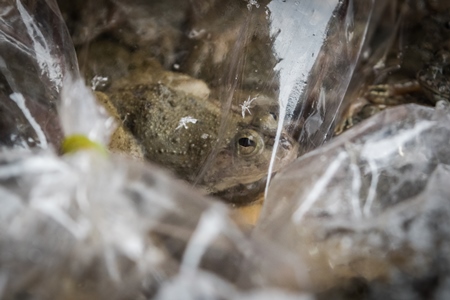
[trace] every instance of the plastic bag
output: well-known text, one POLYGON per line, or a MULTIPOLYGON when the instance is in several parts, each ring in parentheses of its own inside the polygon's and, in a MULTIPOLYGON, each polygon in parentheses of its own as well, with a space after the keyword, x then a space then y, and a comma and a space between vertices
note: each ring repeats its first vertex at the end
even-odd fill
MULTIPOLYGON (((241 299, 313 299, 303 291, 338 285, 340 279, 358 276, 368 280, 419 271, 418 276, 442 274, 430 271, 429 262, 438 263, 441 256, 447 255, 445 243, 434 249, 416 237, 423 234, 430 239, 442 240, 446 227, 429 221, 439 212, 444 221, 448 213, 442 200, 446 198, 447 156, 443 142, 448 140, 447 106, 440 105, 435 114, 432 109, 409 106, 388 111, 355 130, 304 156, 279 174, 268 191, 269 195, 260 224, 251 234, 232 214, 229 207, 205 197, 166 175, 158 167, 109 156, 97 150, 105 145, 115 123, 95 104, 93 94, 80 82, 72 47, 68 47, 65 30, 54 2, 5 3, 5 14, 1 52, 12 55, 2 72, 10 87, 24 73, 26 78, 14 92, 5 93, 3 106, 21 108, 8 116, 21 118, 26 130, 17 134, 19 139, 11 141, 11 131, 18 120, 9 119, 4 143, 19 145, 31 136, 45 149, 44 136, 58 146, 62 135, 49 130, 38 134, 35 124, 62 129, 68 137, 80 134, 98 146, 59 158, 50 150, 23 152, 4 150, 0 153, 1 251, 0 294, 6 298, 29 296, 38 299, 115 299, 144 298, 171 299, 175 297, 241 299), (27 98, 32 103, 40 103, 51 116, 41 124, 39 110, 29 112, 9 101, 11 95, 27 94, 29 86, 38 90, 27 98), (35 31, 20 30, 11 34, 7 26, 13 20, 30 21, 23 12, 28 12, 35 31), (22 48, 17 45, 25 45, 24 61, 31 61, 32 71, 17 67, 22 48), (38 64, 41 58, 31 45, 47 45, 45 65, 38 64), (59 111, 61 122, 56 119, 55 101, 60 95, 63 100, 59 111), (43 37, 20 44, 21 33, 28 37, 43 37), (398 259, 406 252, 413 258, 409 261, 398 259), (435 190, 439 191, 433 201, 425 201, 435 190), (45 69, 55 62, 55 69, 45 69), (384 249, 386 239, 390 248, 384 249)), ((150 77, 166 95, 188 90, 196 100, 209 96, 220 99, 219 141, 233 117, 258 115, 257 107, 267 108, 276 122, 257 130, 275 132, 273 142, 283 146, 283 134, 292 133, 303 146, 300 153, 311 150, 330 138, 337 112, 364 42, 384 8, 384 2, 330 1, 323 2, 239 1, 232 2, 193 1, 196 15, 187 34, 187 49, 204 49, 190 54, 199 59, 218 60, 194 79, 195 66, 183 65, 175 54, 183 55, 172 42, 184 39, 179 31, 152 31, 151 23, 177 27, 184 23, 186 15, 173 15, 158 24, 159 13, 167 8, 178 11, 174 2, 110 1, 88 1, 105 23, 89 22, 71 33, 80 32, 80 57, 94 53, 96 40, 107 35, 111 41, 119 41, 120 49, 100 67, 112 74, 101 74, 99 64, 89 64, 92 88, 105 91, 131 73, 144 61, 156 74, 135 73, 128 80, 141 84, 150 77), (224 13, 226 22, 211 24, 201 19, 210 7, 212 19, 224 13), (142 53, 154 56, 153 60, 142 59, 142 53), (156 9, 147 16, 146 4, 156 9), (223 47, 230 56, 220 57, 223 47), (190 73, 173 75, 175 70, 190 73), (230 10, 213 10, 225 6, 230 10), (262 78, 251 73, 263 73, 262 78), (295 42, 302 42, 306 50, 295 42)), ((213 167, 218 153, 212 150, 196 176, 213 167)), ((235 195, 254 188, 253 183, 232 191, 235 195)), ((194 119, 186 119, 179 129, 196 125, 194 119)), ((87 20, 92 22, 93 12, 88 10, 87 20)), ((144 94, 134 90, 138 98, 144 94)))
POLYGON ((26 295, 38 299, 117 299, 144 298, 171 299, 173 293, 213 298, 218 297, 250 299, 266 292, 289 299, 302 294, 288 292, 286 288, 299 289, 298 276, 305 276, 303 270, 294 270, 284 258, 278 258, 268 245, 262 250, 257 240, 252 240, 226 206, 214 199, 208 199, 168 175, 158 167, 107 155, 101 148, 108 141, 113 119, 105 114, 105 109, 97 105, 93 92, 87 88, 79 78, 67 76, 62 87, 59 113, 66 138, 63 145, 72 137, 85 136, 99 147, 91 147, 60 157, 50 149, 30 151, 5 148, 0 154, 0 191, 2 206, 0 221, 2 235, 0 240, 1 282, 0 294, 7 299, 26 295), (280 273, 275 276, 267 270, 279 269, 280 273), (191 288, 185 284, 191 281, 198 283, 191 288))
MULTIPOLYGON (((64 131, 63 149, 70 150, 69 154, 58 156, 53 149, 16 149, 4 148, 0 153, 0 200, 2 204, 0 215, 1 236, 0 241, 0 296, 6 298, 31 297, 35 299, 172 299, 174 294, 178 296, 235 299, 263 299, 271 295, 280 299, 311 298, 298 291, 307 278, 304 270, 291 268, 289 255, 278 257, 280 250, 276 251, 262 239, 251 239, 247 230, 226 206, 214 199, 207 198, 168 175, 156 166, 112 156, 103 151, 113 127, 114 119, 106 115, 105 109, 97 105, 93 92, 84 85, 76 70, 68 71, 61 63, 57 78, 41 71, 28 74, 37 86, 62 97, 57 109, 61 120, 56 123, 64 131), (63 80, 47 85, 41 82, 42 78, 63 80), (67 141, 82 138, 85 143, 67 145, 67 141)), ((45 27, 54 16, 50 14, 45 17, 24 19, 45 27)), ((5 73, 11 82, 21 75, 21 68, 12 73, 5 73)), ((39 94, 30 94, 30 104, 40 100, 39 94)), ((40 58, 34 53, 26 58, 36 63, 40 58)), ((16 2, 17 12, 23 12, 22 3, 16 2)), ((55 105, 47 97, 43 103, 55 105)), ((27 118, 28 125, 33 125, 33 118, 27 118)), ((14 11, 7 10, 12 16, 19 17, 14 11)), ((51 106, 47 106, 51 113, 56 113, 51 106)), ((18 138, 27 139, 28 135, 23 134, 18 138)), ((46 44, 46 37, 38 43, 46 44)), ((20 107, 21 112, 27 111, 26 107, 20 107)), ((28 117, 36 116, 34 110, 28 117)))
POLYGON ((383 109, 402 104, 413 103, 424 105, 434 106, 437 101, 449 98, 447 90, 448 82, 445 74, 448 64, 446 58, 447 54, 447 42, 450 37, 447 27, 449 19, 448 14, 449 4, 444 1, 400 1, 390 4, 382 20, 375 24, 373 38, 368 39, 364 48, 364 54, 361 58, 352 78, 351 84, 346 94, 339 123, 336 129, 336 133, 340 133, 383 109))
POLYGON ((0 217, 1 236, 0 243, 1 276, 1 295, 6 299, 27 295, 36 299, 139 299, 143 297, 161 299, 173 299, 173 294, 189 297, 203 296, 212 299, 220 296, 226 299, 248 299, 256 291, 263 300, 263 291, 276 293, 280 299, 291 299, 285 287, 295 288, 296 282, 290 275, 296 273, 284 259, 278 258, 269 246, 260 249, 231 217, 226 206, 211 199, 206 199, 190 188, 170 178, 159 168, 121 159, 107 158, 95 151, 85 151, 61 158, 50 152, 25 153, 9 152, 1 153, 0 180, 0 191, 2 206, 0 217), (276 276, 268 271, 274 269, 280 270, 276 276))
POLYGON ((125 106, 115 103, 125 127, 144 145, 144 156, 166 166, 188 181, 232 203, 241 205, 261 199, 261 193, 266 187, 266 175, 278 171, 300 154, 315 148, 331 137, 336 117, 368 31, 382 11, 384 1, 361 3, 353 1, 307 1, 299 2, 234 0, 226 3, 214 0, 185 2, 169 1, 160 2, 116 1, 89 1, 86 5, 61 3, 74 39, 77 43, 81 69, 95 88, 107 94, 113 101, 132 103, 125 106), (151 123, 157 110, 166 117, 166 110, 153 102, 159 99, 184 104, 187 100, 182 96, 187 94, 193 103, 213 102, 215 107, 210 109, 207 117, 202 113, 204 109, 193 105, 179 113, 180 108, 174 104, 169 108, 177 120, 167 116, 163 123, 151 123), (166 162, 179 153, 188 153, 193 162, 181 164, 166 162), (203 145, 203 154, 199 159, 192 149, 178 145, 203 145), (240 151, 249 152, 255 143, 255 150, 263 149, 259 155, 242 157, 240 151), (151 137, 155 134, 143 124, 157 129, 164 142, 151 137), (176 136, 190 134, 189 144, 176 136), (139 96, 127 101, 122 100, 127 94, 139 96), (146 111, 151 111, 153 106, 151 117, 145 117, 146 111))
POLYGON ((0 5, 1 14, 0 31, 0 79, 2 87, 0 91, 0 100, 2 118, 1 123, 1 135, 0 146, 40 147, 45 149, 50 143, 58 147, 62 138, 57 113, 57 106, 59 102, 59 93, 62 87, 64 79, 67 73, 78 74, 78 67, 74 49, 70 38, 55 1, 34 0, 36 1, 3 1, 0 5))
MULTIPOLYGON (((447 244, 440 242, 447 239, 448 224, 437 220, 448 219, 449 207, 447 199, 450 191, 443 182, 448 181, 450 157, 447 147, 447 142, 450 136, 449 104, 440 101, 435 109, 412 104, 389 109, 371 118, 322 147, 305 155, 277 176, 272 183, 258 229, 271 237, 275 243, 299 253, 310 266, 312 279, 327 286, 346 278, 362 277, 366 280, 394 280, 398 276, 404 279, 446 275, 445 271, 434 269, 435 263, 448 264, 447 244)), ((442 288, 449 290, 444 283, 442 288)))
POLYGON ((281 111, 280 115, 284 117, 284 126, 290 126, 297 137, 302 149, 301 154, 309 151, 321 145, 333 136, 336 118, 363 46, 370 33, 369 29, 377 24, 379 16, 383 11, 386 3, 382 1, 368 1, 363 3, 356 1, 308 1, 296 2, 272 1, 268 6, 272 12, 271 32, 277 32, 274 39, 274 53, 280 59, 275 69, 279 72, 280 88, 279 100, 281 111))

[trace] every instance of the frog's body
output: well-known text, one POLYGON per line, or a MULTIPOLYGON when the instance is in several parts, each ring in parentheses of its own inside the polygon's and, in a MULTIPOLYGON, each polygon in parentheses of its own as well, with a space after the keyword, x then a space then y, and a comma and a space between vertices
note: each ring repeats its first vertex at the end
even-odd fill
MULTIPOLYGON (((220 130, 222 115, 219 103, 205 99, 200 99, 190 95, 183 94, 161 84, 142 85, 138 84, 117 89, 110 95, 112 103, 118 108, 119 113, 124 119, 124 124, 143 146, 145 158, 164 165, 173 170, 181 177, 191 182, 197 181, 210 192, 216 193, 239 184, 249 184, 264 178, 268 169, 276 132, 276 121, 268 111, 256 107, 252 115, 248 114, 243 118, 241 112, 232 111, 225 116, 223 130, 220 130), (207 159, 217 146, 217 152, 210 164, 206 166, 203 176, 198 178, 207 159), (265 123, 264 128, 259 125, 262 118, 265 123)), ((276 171, 282 165, 294 158, 296 154, 295 143, 283 135, 275 165, 276 171)))
MULTIPOLYGON (((423 18, 415 19, 411 17, 404 17, 408 21, 402 26, 403 30, 399 32, 396 45, 401 44, 401 49, 393 48, 384 63, 385 67, 378 70, 377 84, 369 86, 358 100, 352 104, 344 121, 348 123, 340 126, 350 126, 389 106, 407 103, 414 103, 434 105, 439 100, 450 100, 450 74, 449 69, 450 59, 450 12, 447 5, 440 11, 434 11, 431 7, 423 18)), ((409 12, 413 16, 413 11, 409 12)))
MULTIPOLYGON (((222 107, 222 102, 209 98, 209 89, 203 82, 183 74, 167 71, 153 59, 141 57, 139 53, 134 53, 129 56, 119 55, 123 51, 119 49, 117 57, 129 60, 131 67, 115 71, 125 75, 116 77, 103 90, 117 111, 124 128, 135 137, 145 158, 163 165, 172 170, 180 177, 188 181, 196 183, 208 192, 223 195, 226 191, 239 192, 241 197, 253 193, 254 188, 261 188, 261 184, 253 185, 266 178, 272 154, 278 123, 276 119, 277 109, 276 104, 268 97, 250 92, 235 92, 233 99, 233 105, 227 109, 222 107)), ((282 131, 279 145, 273 168, 275 172, 296 157, 298 148, 295 141, 282 131)), ((95 74, 108 77, 112 65, 102 67, 101 58, 95 58, 90 66, 95 69, 95 74)), ((92 53, 104 53, 104 51, 96 51, 94 46, 92 53)), ((102 47, 106 45, 110 48, 115 46, 106 42, 102 47)))

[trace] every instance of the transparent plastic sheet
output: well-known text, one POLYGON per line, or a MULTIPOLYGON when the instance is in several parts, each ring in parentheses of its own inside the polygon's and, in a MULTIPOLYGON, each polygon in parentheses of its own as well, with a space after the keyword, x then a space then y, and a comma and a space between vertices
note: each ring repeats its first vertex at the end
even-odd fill
POLYGON ((58 147, 62 137, 56 110, 59 99, 59 95, 65 75, 69 72, 75 75, 77 74, 77 62, 72 43, 55 1, 33 0, 35 1, 1 1, 0 6, 1 15, 0 30, 0 75, 1 87, 0 92, 1 104, 0 146, 40 147, 45 148, 51 143, 58 147), (42 23, 38 20, 46 20, 42 23))
MULTIPOLYGON (((367 1, 363 3, 355 1, 273 1, 249 2, 248 8, 250 12, 247 22, 242 22, 242 27, 234 47, 230 50, 233 55, 224 62, 222 77, 214 80, 225 85, 218 89, 223 109, 229 111, 232 104, 239 96, 238 89, 250 89, 253 94, 265 93, 274 98, 278 108, 278 125, 268 173, 279 170, 275 166, 277 152, 285 141, 281 132, 286 129, 299 143, 299 151, 300 155, 321 145, 333 135, 336 118, 368 32, 368 28, 376 22, 385 5, 385 1, 367 1), (254 40, 254 36, 267 36, 266 47, 259 51, 271 52, 265 63, 255 64, 253 57, 252 48, 258 45, 254 40), (257 8, 265 8, 266 22, 259 21, 257 8), (257 82, 253 83, 255 73, 262 73, 257 82)), ((202 169, 213 167, 213 154, 202 169)), ((251 110, 252 104, 244 102, 241 106, 251 110)))
POLYGON ((280 1, 272 1, 268 6, 271 12, 271 31, 274 37, 274 52, 279 61, 275 68, 277 70, 280 82, 280 93, 278 97, 281 113, 280 122, 284 122, 283 126, 291 127, 301 146, 300 155, 319 146, 332 137, 337 115, 357 62, 363 45, 367 37, 368 28, 374 26, 383 10, 386 1, 294 1, 290 2, 280 1))
MULTIPOLYGON (((156 123, 162 133, 172 131, 171 122, 178 129, 178 121, 184 120, 182 130, 193 135, 189 143, 204 144, 204 156, 189 167, 189 172, 176 165, 166 165, 187 180, 232 203, 243 204, 257 200, 266 186, 265 175, 279 170, 297 156, 319 146, 331 137, 336 117, 368 31, 382 11, 386 1, 371 1, 362 3, 351 1, 249 1, 235 0, 226 2, 210 0, 177 2, 104 0, 106 1, 88 1, 85 6, 79 5, 78 19, 69 19, 70 29, 78 46, 81 68, 92 85, 112 98, 126 89, 143 97, 149 96, 142 91, 158 84, 171 92, 172 102, 183 102, 182 93, 199 102, 216 101, 218 112, 214 112, 214 122, 197 111, 187 111, 175 121, 168 119, 163 127, 156 123), (250 133, 244 130, 243 138, 264 142, 261 158, 242 157, 238 154, 242 146, 238 143, 241 128, 251 129, 250 133), (210 145, 204 134, 218 141, 210 145), (234 183, 219 185, 215 177, 223 177, 218 181, 234 183), (238 134, 230 136, 235 129, 238 134), (240 179, 229 180, 233 176, 240 179)), ((155 142, 144 151, 148 159, 164 164, 167 159, 152 153, 155 142)), ((191 149, 179 150, 177 145, 163 144, 158 151, 190 153, 191 149)), ((125 123, 143 145, 151 133, 142 134, 125 123)), ((119 107, 119 114, 123 121, 130 113, 129 108, 119 107)), ((71 17, 74 13, 68 8, 65 13, 71 17)))
MULTIPOLYGON (((202 195, 169 176, 158 167, 107 155, 96 148, 62 156, 58 156, 52 149, 36 149, 32 151, 4 148, 0 153, 0 200, 2 204, 0 217, 0 298, 5 299, 29 298, 38 299, 172 299, 181 295, 185 298, 230 299, 312 299, 298 290, 309 285, 304 269, 291 268, 292 261, 298 259, 287 254, 279 256, 282 250, 273 248, 263 240, 251 239, 247 231, 225 205, 202 195)), ((34 82, 39 90, 48 88, 54 97, 62 97, 58 107, 59 119, 46 120, 57 122, 66 136, 83 135, 99 146, 105 145, 114 126, 113 119, 105 114, 105 110, 97 105, 92 91, 84 85, 76 70, 66 69, 65 60, 72 62, 71 51, 67 51, 68 57, 61 57, 57 64, 57 79, 47 73, 23 71, 29 80, 20 84, 34 82), (63 80, 43 85, 44 79, 63 80)), ((58 14, 56 10, 43 16, 27 19, 33 28, 50 26, 58 14)), ((21 68, 4 76, 12 82, 22 75, 21 68)), ((43 98, 37 93, 29 95, 29 101, 48 101, 52 98, 43 98)), ((31 67, 38 65, 39 55, 27 55, 31 67)), ((38 43, 47 45, 47 36, 42 36, 38 43)), ((18 85, 18 92, 27 91, 24 86, 18 85)), ((36 112, 31 110, 29 117, 35 116, 36 112)), ((23 8, 20 2, 16 2, 17 8, 23 8)), ((29 138, 23 132, 19 138, 29 138)), ((11 62, 8 66, 14 66, 18 61, 11 62)))
MULTIPOLYGON (((332 137, 335 130, 336 123, 343 100, 370 28, 374 26, 386 3, 385 1, 368 1, 364 2, 352 1, 306 1, 298 2, 272 1, 268 6, 271 11, 271 31, 274 37, 273 47, 275 55, 280 60, 275 67, 279 77, 279 91, 278 99, 280 114, 277 136, 280 137, 281 129, 286 128, 299 142, 299 154, 301 155, 321 145, 332 137), (310 14, 308 17, 297 17, 310 14)), ((278 144, 282 139, 278 137, 274 148, 277 149, 278 144)), ((277 154, 275 150, 272 155, 273 160, 277 154)), ((271 174, 272 162, 268 170, 271 174)), ((269 187, 269 181, 266 188, 266 195, 269 187)))
POLYGON ((353 75, 351 83, 344 100, 342 121, 338 125, 336 133, 341 132, 387 107, 408 103, 415 103, 432 106, 439 100, 448 99, 446 88, 448 82, 445 75, 441 76, 447 66, 447 62, 443 57, 447 52, 447 42, 450 37, 447 27, 449 3, 445 1, 434 1, 413 0, 409 1, 394 1, 388 5, 382 20, 375 24, 373 38, 368 39, 363 51, 363 55, 353 75))
MULTIPOLYGON (((172 299, 178 296, 213 299, 313 299, 296 291, 318 286, 334 286, 339 279, 360 276, 370 279, 390 275, 412 274, 418 269, 417 277, 428 273, 431 261, 445 269, 447 261, 434 258, 448 256, 446 242, 435 248, 420 237, 445 241, 447 209, 441 200, 448 198, 445 184, 448 175, 446 150, 442 147, 448 139, 448 108, 440 104, 436 113, 431 109, 409 106, 388 111, 324 147, 308 154, 282 173, 274 182, 262 220, 251 239, 225 206, 202 196, 163 174, 157 167, 115 158, 106 159, 97 153, 84 152, 62 158, 44 150, 33 153, 1 152, 0 187, 5 209, 0 212, 2 230, 1 251, 2 266, 0 290, 6 298, 31 294, 39 299, 55 298, 110 299, 149 298, 172 299), (323 187, 331 189, 326 198, 315 199, 323 187), (371 194, 369 186, 378 186, 379 194, 371 194), (402 257, 412 249, 413 254, 406 263, 402 257), (335 180, 326 187, 327 179, 336 174, 335 180), (288 217, 297 212, 294 224, 288 217), (352 176, 367 173, 367 177, 352 176)), ((280 70, 273 78, 280 76, 278 102, 287 97, 287 115, 278 119, 290 130, 300 124, 300 139, 309 151, 329 138, 335 114, 359 54, 363 39, 383 6, 360 6, 350 1, 336 9, 337 2, 324 3, 317 11, 314 32, 298 30, 296 25, 284 23, 274 41, 297 41, 307 35, 321 37, 313 40, 305 58, 308 85, 302 87, 303 74, 294 72, 300 69, 289 50, 279 50, 280 70), (327 33, 335 32, 337 40, 349 41, 335 48, 334 35, 322 42, 327 33), (306 59, 317 50, 322 53, 316 61, 306 59), (337 80, 339 84, 335 95, 330 88, 337 80), (312 112, 305 108, 309 105, 301 99, 312 101, 312 112), (345 55, 329 54, 340 51, 343 46, 345 55), (307 117, 287 122, 296 115, 307 117), (328 97, 336 96, 337 102, 328 101, 328 97), (320 78, 329 73, 331 78, 320 78)), ((111 120, 94 103, 92 95, 75 76, 63 84, 61 114, 65 134, 81 133, 104 145, 112 128, 111 120)), ((287 20, 276 15, 303 13, 319 3, 291 2, 283 6, 284 2, 257 3, 252 1, 243 7, 251 14, 267 5, 275 29, 276 21, 287 20)), ((208 94, 225 95, 223 105, 230 105, 230 80, 214 92, 214 84, 183 77, 208 94)), ((245 64, 225 61, 226 70, 217 67, 216 73, 234 77, 245 64)), ((271 85, 255 85, 242 81, 231 89, 237 96, 239 87, 255 88, 258 93, 270 93, 271 85)), ((44 88, 41 72, 34 72, 35 80, 44 88)), ((161 64, 175 63, 170 56, 162 58, 161 64)), ((251 50, 237 47, 236 57, 251 50)), ((63 61, 75 62, 70 51, 63 61)), ((170 86, 170 78, 164 77, 160 84, 170 86)), ((237 34, 241 41, 249 40, 249 36, 237 34)), ((58 15, 49 13, 49 20, 58 15)), ((439 293, 445 296, 445 286, 439 293)), ((302 21, 310 22, 306 16, 302 21)))
MULTIPOLYGON (((273 181, 257 230, 261 234, 267 235, 273 242, 300 255, 309 266, 312 281, 323 286, 331 286, 348 278, 362 278, 366 281, 376 280, 370 292, 377 293, 380 285, 392 299, 413 291, 415 283, 423 283, 425 289, 434 289, 432 293, 448 293, 450 288, 445 280, 448 276, 448 225, 450 189, 448 188, 450 156, 447 147, 450 136, 450 120, 448 103, 438 102, 436 109, 412 104, 393 108, 376 115, 338 137, 326 145, 302 157, 288 168, 279 173, 273 181), (430 278, 439 278, 439 284, 433 285, 426 281, 430 278), (395 288, 404 289, 395 292, 395 288)), ((421 291, 415 290, 419 296, 421 291)))
POLYGON ((106 158, 95 152, 84 151, 70 156, 58 157, 52 153, 40 151, 33 154, 7 151, 1 154, 0 189, 2 208, 0 215, 1 236, 0 241, 1 279, 0 294, 3 299, 15 299, 23 294, 36 299, 151 299, 173 299, 181 296, 185 299, 218 299, 266 299, 270 295, 277 295, 277 299, 308 299, 293 291, 299 287, 294 274, 302 270, 293 270, 287 262, 270 251, 270 245, 260 246, 247 235, 232 218, 226 206, 211 199, 204 198, 190 188, 170 178, 160 169, 121 159, 106 158))
MULTIPOLYGON (((380 78, 379 71, 384 69, 388 72, 394 68, 393 65, 385 66, 385 61, 390 50, 397 45, 395 39, 402 17, 398 7, 405 2, 398 1, 392 1, 381 9, 382 13, 374 15, 379 18, 369 25, 367 37, 361 51, 361 55, 356 66, 344 98, 340 111, 336 120, 335 134, 339 134, 346 130, 348 125, 348 119, 366 104, 361 98, 363 98, 365 90, 369 86, 377 83, 376 75, 380 78)), ((356 123, 356 118, 350 122, 356 123)))

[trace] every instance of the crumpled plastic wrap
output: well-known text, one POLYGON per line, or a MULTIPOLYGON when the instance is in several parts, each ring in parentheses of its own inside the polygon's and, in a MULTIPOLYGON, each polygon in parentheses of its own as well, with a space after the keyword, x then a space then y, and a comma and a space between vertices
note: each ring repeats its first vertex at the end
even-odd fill
POLYGON ((341 116, 335 132, 338 134, 376 113, 386 108, 401 104, 414 103, 432 106, 439 100, 448 99, 446 88, 448 84, 444 70, 447 66, 446 59, 440 58, 447 53, 447 43, 449 36, 447 27, 449 3, 445 1, 429 1, 415 0, 413 1, 399 1, 390 3, 379 22, 374 22, 371 30, 373 34, 368 36, 361 56, 344 99, 341 116))
POLYGON ((403 273, 402 279, 440 278, 442 284, 437 286, 436 295, 449 289, 444 280, 448 275, 444 266, 448 266, 448 219, 450 211, 448 182, 450 173, 450 156, 447 147, 450 136, 450 112, 447 102, 438 102, 436 109, 412 104, 389 109, 373 117, 324 146, 302 157, 278 175, 272 182, 258 229, 270 237, 272 241, 303 256, 310 265, 310 275, 326 286, 347 278, 361 277, 367 280, 395 280, 403 273))
POLYGON ((106 115, 105 110, 97 104, 93 92, 72 74, 65 77, 61 92, 61 101, 58 111, 65 137, 84 135, 98 146, 61 156, 52 149, 3 149, 0 155, 0 198, 3 206, 0 215, 1 236, 0 241, 0 296, 6 299, 25 297, 41 299, 172 299, 184 294, 186 299, 199 297, 229 299, 264 299, 269 296, 284 299, 299 297, 310 299, 308 295, 299 293, 301 278, 307 278, 303 270, 293 269, 285 255, 281 257, 268 244, 261 248, 262 241, 250 239, 248 230, 225 204, 211 198, 207 198, 180 181, 172 178, 158 167, 120 157, 111 156, 101 149, 106 143, 113 127, 113 118, 106 115), (277 274, 268 272, 277 269, 277 274))
POLYGON ((285 126, 290 126, 293 134, 297 136, 301 146, 301 155, 321 145, 332 137, 335 129, 337 114, 343 102, 344 97, 366 40, 371 36, 374 26, 378 23, 380 15, 384 13, 386 1, 367 1, 363 2, 355 1, 307 1, 295 2, 273 1, 267 6, 272 10, 271 27, 272 32, 279 31, 274 40, 274 51, 276 56, 281 59, 275 68, 279 73, 280 83, 280 92, 278 100, 281 108, 280 115, 285 116, 285 126))
POLYGON ((77 77, 78 71, 76 55, 69 35, 55 2, 53 1, 36 0, 27 2, 19 1, 1 1, 0 6, 1 13, 0 32, 0 80, 1 84, 0 95, 0 109, 2 117, 0 123, 0 146, 38 147, 46 148, 50 143, 57 147, 63 138, 56 111, 64 78, 69 72, 77 77))
MULTIPOLYGON (((248 230, 226 205, 215 199, 205 197, 156 166, 106 154, 100 147, 105 147, 115 123, 96 102, 92 91, 84 85, 77 72, 68 68, 53 77, 40 69, 29 74, 38 90, 42 88, 55 97, 61 97, 57 106, 50 98, 39 98, 40 94, 29 93, 29 101, 18 107, 25 116, 25 122, 37 137, 37 147, 31 149, 19 143, 14 145, 24 148, 4 147, 0 153, 0 199, 2 207, 0 214, 0 298, 5 299, 31 298, 37 299, 172 299, 181 297, 185 299, 271 299, 312 299, 298 290, 308 281, 304 270, 292 268, 290 254, 282 255, 262 240, 251 238, 248 230), (60 156, 53 147, 45 147, 46 137, 41 125, 54 121, 67 137, 82 135, 90 139, 95 147, 60 156), (48 105, 48 111, 61 119, 38 119, 39 113, 26 108, 41 100, 48 105), (48 84, 42 78, 59 80, 48 84)), ((35 2, 24 4, 18 1, 12 10, 5 10, 14 19, 21 13, 33 11, 35 2)), ((21 69, 8 73, 19 61, 12 60, 2 71, 9 83, 22 77, 21 69)), ((49 1, 49 17, 58 16, 57 8, 49 1)), ((28 141, 29 135, 20 132, 18 140, 10 139, 6 142, 28 141)), ((33 63, 39 61, 41 52, 26 57, 33 63)), ((27 32, 33 37, 40 36, 40 31, 33 27, 36 31, 27 32)), ((29 91, 23 86, 18 86, 17 93, 29 91)), ((58 45, 50 44, 48 49, 58 51, 58 45)), ((37 41, 42 45, 49 41, 43 37, 37 41)), ((36 14, 28 20, 34 26, 36 14)), ((77 62, 74 58, 62 56, 70 62, 77 62)), ((0 52, 9 53, 3 46, 0 52)), ((45 62, 52 61, 52 53, 45 62)), ((11 36, 4 34, 5 40, 11 36)))
MULTIPOLYGON (((293 133, 303 147, 300 153, 311 151, 277 174, 269 187, 260 220, 254 229, 248 227, 224 204, 203 195, 153 165, 107 155, 96 148, 60 156, 46 146, 58 148, 64 136, 82 134, 101 147, 105 145, 115 125, 113 119, 95 104, 92 92, 81 82, 73 47, 54 1, 18 1, 0 4, 2 11, 0 26, 1 115, 0 190, 0 298, 12 299, 331 299, 341 296, 337 290, 322 291, 327 288, 340 288, 355 278, 364 284, 364 291, 354 297, 374 299, 420 297, 427 294, 445 299, 448 294, 448 195, 449 157, 447 149, 450 132, 449 107, 440 101, 435 109, 409 104, 385 111, 320 147, 332 134, 340 106, 362 48, 386 5, 385 1, 307 1, 299 2, 269 1, 246 1, 243 12, 264 29, 253 37, 258 43, 270 36, 268 64, 275 63, 263 82, 248 74, 253 70, 241 58, 261 46, 249 38, 250 31, 262 29, 238 27, 237 43, 219 40, 214 46, 227 44, 234 55, 211 74, 200 68, 199 74, 213 77, 208 83, 213 95, 222 97, 225 125, 235 91, 247 88, 274 96, 280 108, 278 134, 285 129, 293 133)), ((165 67, 176 66, 176 57, 169 55, 174 48, 167 36, 144 31, 124 42, 161 42, 163 53, 151 49, 165 67)), ((202 49, 201 30, 202 19, 192 22, 191 42, 202 49)), ((102 33, 82 26, 77 44, 90 42, 102 33)), ((147 19, 144 10, 135 21, 150 25, 155 19, 147 19)), ((128 2, 104 0, 88 4, 118 3, 127 8, 128 2)), ((124 31, 133 32, 136 22, 128 22, 124 31)), ((113 13, 111 23, 101 24, 103 30, 115 25, 113 13)), ((125 38, 124 32, 116 32, 114 38, 125 38)), ((197 1, 206 5, 215 1, 197 1)))
POLYGON ((147 166, 121 159, 107 159, 99 153, 87 151, 61 158, 46 150, 34 153, 6 152, 1 153, 0 180, 0 191, 2 206, 0 217, 1 236, 0 241, 1 279, 0 293, 4 299, 15 299, 24 295, 37 299, 151 299, 172 299, 185 294, 184 300, 202 296, 208 299, 266 299, 262 291, 275 295, 280 299, 290 299, 290 293, 280 288, 296 288, 295 271, 284 258, 279 258, 267 246, 261 250, 235 220, 227 207, 213 199, 204 198, 190 188, 174 180, 155 166, 147 166), (261 296, 251 296, 255 289, 261 296), (279 270, 275 276, 268 271, 279 270))
MULTIPOLYGON (((68 16, 70 28, 79 51, 81 69, 96 89, 110 95, 116 92, 112 87, 115 81, 122 80, 120 88, 128 88, 133 84, 150 84, 156 81, 170 88, 194 94, 200 98, 208 97, 220 101, 221 113, 217 146, 208 152, 195 180, 202 183, 208 176, 208 170, 217 168, 218 153, 221 149, 226 129, 235 126, 232 114, 255 115, 255 106, 262 105, 257 101, 265 101, 277 121, 274 144, 270 164, 265 168, 271 173, 278 170, 275 161, 282 144, 284 130, 300 143, 298 153, 302 154, 321 145, 332 137, 337 116, 350 80, 371 26, 376 23, 385 6, 385 1, 370 1, 363 3, 356 1, 250 1, 234 0, 227 3, 213 0, 184 2, 174 5, 175 1, 151 1, 146 3, 139 1, 103 0, 73 5, 78 11, 68 8, 63 12, 68 16), (130 51, 132 57, 138 53, 145 53, 147 57, 154 57, 168 70, 180 72, 191 76, 189 84, 177 83, 188 80, 167 74, 156 79, 136 70, 142 57, 135 60, 128 58, 130 51), (194 78, 206 83, 208 88, 199 88, 200 82, 193 82, 194 78), (134 76, 130 83, 123 80, 129 74, 134 76), (118 51, 110 49, 120 44, 122 48, 118 51), (192 85, 197 87, 193 93, 192 85)), ((243 187, 232 193, 237 198, 248 187, 243 187)), ((256 131, 266 130, 263 123, 256 131)), ((229 163, 238 165, 238 158, 229 163)), ((61 2, 62 7, 69 6, 61 2)))

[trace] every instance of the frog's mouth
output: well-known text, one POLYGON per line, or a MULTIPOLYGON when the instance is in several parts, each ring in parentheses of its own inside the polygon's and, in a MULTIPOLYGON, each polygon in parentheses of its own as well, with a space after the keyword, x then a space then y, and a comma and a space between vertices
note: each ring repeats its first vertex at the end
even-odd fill
MULTIPOLYGON (((268 176, 264 175, 262 178, 250 183, 243 183, 235 185, 229 188, 212 193, 211 195, 219 198, 228 203, 238 207, 253 204, 262 201, 266 186, 268 176)), ((287 137, 280 138, 279 146, 283 149, 281 150, 288 154, 276 163, 273 172, 269 175, 272 177, 284 166, 297 157, 298 146, 287 137)))
POLYGON ((238 207, 253 204, 258 202, 262 199, 266 185, 267 180, 267 176, 265 176, 257 181, 252 183, 246 184, 239 184, 230 188, 214 193, 211 195, 219 198, 224 201, 238 207))

